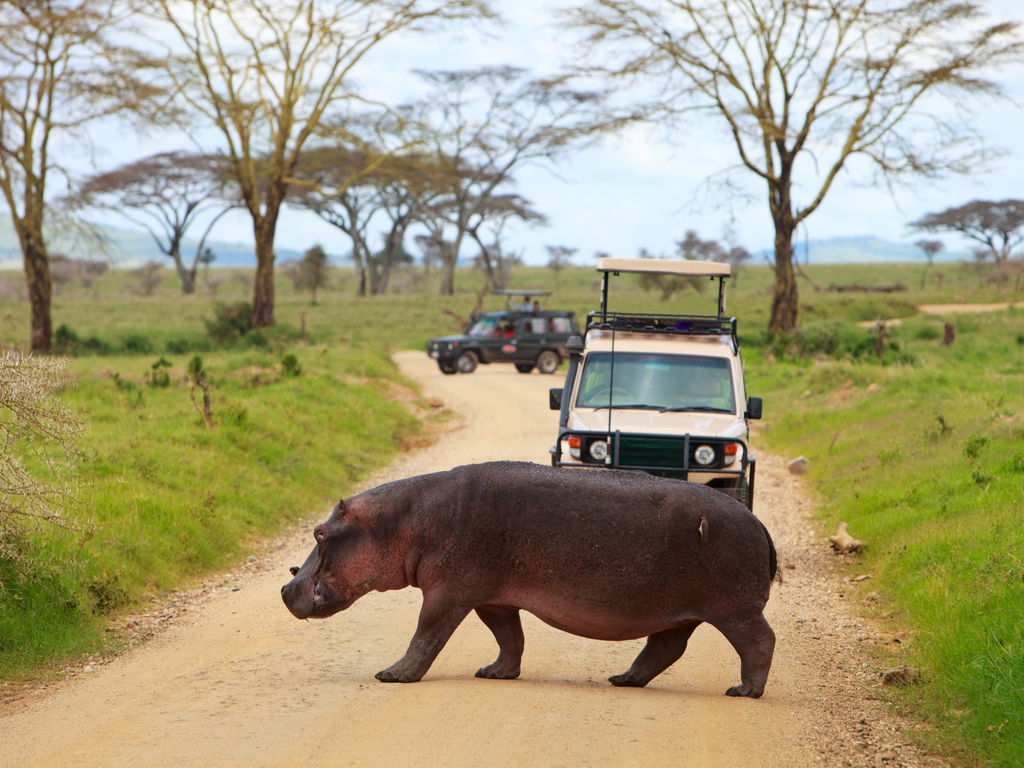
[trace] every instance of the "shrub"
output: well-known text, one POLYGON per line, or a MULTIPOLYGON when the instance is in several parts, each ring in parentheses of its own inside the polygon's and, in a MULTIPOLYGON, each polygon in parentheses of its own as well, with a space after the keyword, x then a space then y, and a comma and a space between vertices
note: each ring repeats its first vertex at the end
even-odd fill
POLYGON ((208 335, 216 342, 220 344, 232 344, 246 336, 252 329, 252 319, 253 309, 250 303, 243 301, 229 304, 221 302, 216 303, 214 310, 215 320, 203 319, 208 335))
POLYGON ((168 387, 170 383, 170 379, 167 369, 171 367, 171 363, 163 357, 161 357, 151 365, 152 370, 146 383, 153 387, 168 387))
POLYGON ((297 357, 293 354, 287 354, 282 360, 282 372, 285 376, 298 377, 301 373, 301 368, 298 363, 297 357))
POLYGON ((125 336, 122 343, 122 349, 127 354, 138 354, 136 355, 150 354, 153 350, 153 346, 148 336, 136 333, 130 333, 125 336))
POLYGON ((106 355, 112 351, 110 345, 93 336, 83 340, 70 328, 65 324, 61 324, 54 333, 52 343, 54 353, 70 356, 78 356, 92 354, 106 355))

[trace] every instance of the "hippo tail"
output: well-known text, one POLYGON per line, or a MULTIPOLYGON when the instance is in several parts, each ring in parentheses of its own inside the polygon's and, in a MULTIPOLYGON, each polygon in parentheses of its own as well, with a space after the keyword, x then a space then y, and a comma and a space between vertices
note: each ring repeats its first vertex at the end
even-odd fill
POLYGON ((783 582, 783 577, 781 571, 778 567, 777 553, 772 539, 764 523, 758 520, 761 526, 767 541, 769 548, 769 571, 770 581, 776 581, 781 585, 783 582))

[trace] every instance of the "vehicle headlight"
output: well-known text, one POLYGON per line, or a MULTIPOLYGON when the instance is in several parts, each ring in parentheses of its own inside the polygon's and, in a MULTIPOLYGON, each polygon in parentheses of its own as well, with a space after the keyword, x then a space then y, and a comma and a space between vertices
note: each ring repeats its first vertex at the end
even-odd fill
POLYGON ((702 465, 709 465, 714 461, 715 455, 714 449, 710 446, 706 445, 702 445, 697 448, 694 454, 695 460, 702 465))
POLYGON ((595 440, 589 444, 589 454, 594 460, 602 461, 608 456, 608 447, 606 442, 602 440, 595 440))

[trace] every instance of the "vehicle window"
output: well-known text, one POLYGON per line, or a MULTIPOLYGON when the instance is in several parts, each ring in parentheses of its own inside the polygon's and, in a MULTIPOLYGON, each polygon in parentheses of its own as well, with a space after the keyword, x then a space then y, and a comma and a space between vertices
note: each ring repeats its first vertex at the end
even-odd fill
POLYGON ((544 334, 548 332, 548 320, 545 318, 530 318, 525 321, 525 332, 533 334, 544 334))
POLYGON ((570 319, 566 317, 555 317, 550 318, 551 328, 554 333, 568 333, 572 332, 572 327, 570 319))
POLYGON ((466 333, 470 336, 493 336, 498 327, 497 319, 493 318, 482 318, 470 326, 466 333))
POLYGON ((615 355, 613 369, 611 353, 592 353, 587 358, 577 401, 577 406, 598 408, 602 407, 687 410, 706 410, 736 413, 730 362, 721 358, 660 354, 619 353, 615 355))

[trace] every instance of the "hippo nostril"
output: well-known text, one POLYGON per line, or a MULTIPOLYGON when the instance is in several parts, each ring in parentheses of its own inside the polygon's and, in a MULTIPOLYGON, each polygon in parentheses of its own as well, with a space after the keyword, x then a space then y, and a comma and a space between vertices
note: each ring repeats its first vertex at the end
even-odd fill
POLYGON ((299 572, 300 568, 295 566, 293 566, 288 569, 291 575, 294 576, 299 572))

